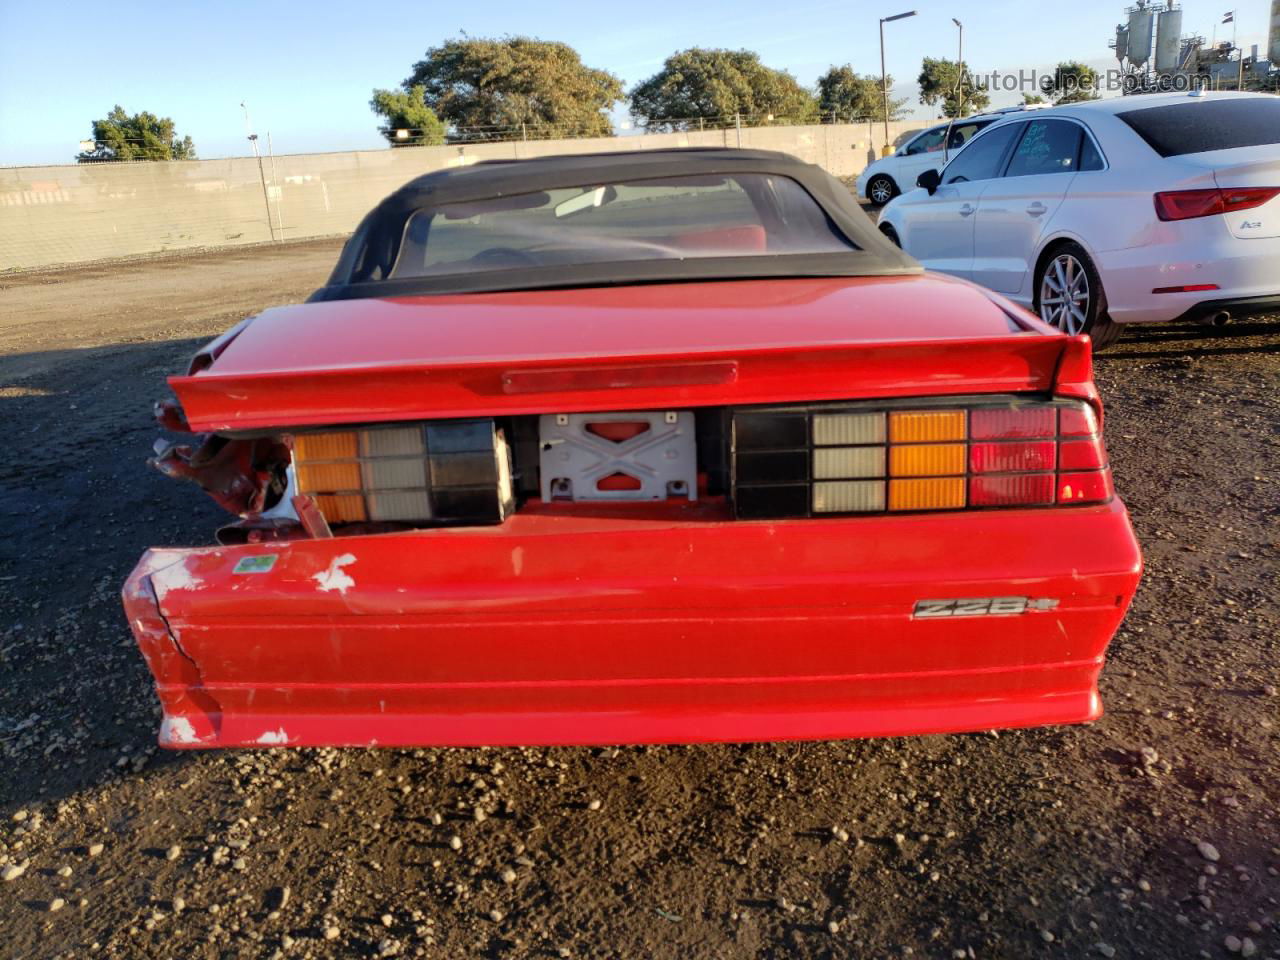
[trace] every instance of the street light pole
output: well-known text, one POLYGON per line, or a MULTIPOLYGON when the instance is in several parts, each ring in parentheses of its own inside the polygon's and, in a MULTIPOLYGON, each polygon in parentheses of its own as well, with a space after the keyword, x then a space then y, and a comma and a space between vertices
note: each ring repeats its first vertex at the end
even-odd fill
POLYGON ((882 148, 882 156, 888 156, 889 135, 888 130, 888 119, 889 115, 887 89, 887 76, 885 60, 884 29, 885 20, 881 18, 879 23, 880 39, 880 52, 882 72, 882 92, 884 131, 884 144, 882 148))
POLYGON ((957 80, 956 89, 957 107, 948 123, 943 145, 943 165, 947 163, 952 132, 952 127, 957 116, 963 117, 963 100, 964 96, 963 87, 963 24, 956 18, 952 18, 953 22, 959 29, 959 44, 957 66, 957 80))
POLYGON ((261 155, 259 150, 257 134, 253 132, 248 109, 246 104, 242 101, 241 106, 244 111, 247 138, 251 143, 259 170, 268 227, 272 242, 277 242, 276 230, 272 221, 272 212, 261 155))
POLYGON ((885 23, 916 16, 915 10, 879 19, 880 38, 880 49, 882 73, 882 96, 883 108, 884 142, 882 150, 882 156, 889 156, 891 152, 889 137, 889 107, 884 37, 884 27, 885 23))

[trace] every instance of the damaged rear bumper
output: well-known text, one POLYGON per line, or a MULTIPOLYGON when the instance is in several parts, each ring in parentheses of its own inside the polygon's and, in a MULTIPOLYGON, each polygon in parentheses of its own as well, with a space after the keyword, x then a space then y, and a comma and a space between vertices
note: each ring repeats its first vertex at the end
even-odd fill
POLYGON ((1138 584, 1141 555, 1119 500, 1099 507, 794 522, 724 522, 702 504, 647 519, 526 509, 499 527, 447 529, 242 546, 147 552, 123 588, 128 619, 154 675, 164 712, 160 743, 175 748, 271 745, 473 745, 741 741, 905 735, 1090 721, 1102 711, 1096 685, 1105 650, 1138 584), (1005 607, 924 602, 1026 597, 1025 612, 999 613, 1005 607))

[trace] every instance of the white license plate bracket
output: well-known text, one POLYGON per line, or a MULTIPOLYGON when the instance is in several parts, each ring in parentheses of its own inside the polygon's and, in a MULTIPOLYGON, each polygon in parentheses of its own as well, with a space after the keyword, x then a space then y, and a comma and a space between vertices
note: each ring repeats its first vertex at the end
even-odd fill
POLYGON ((697 470, 694 413, 686 411, 548 414, 539 417, 540 477, 541 495, 544 502, 555 500, 590 501, 659 501, 671 499, 697 500, 697 470))

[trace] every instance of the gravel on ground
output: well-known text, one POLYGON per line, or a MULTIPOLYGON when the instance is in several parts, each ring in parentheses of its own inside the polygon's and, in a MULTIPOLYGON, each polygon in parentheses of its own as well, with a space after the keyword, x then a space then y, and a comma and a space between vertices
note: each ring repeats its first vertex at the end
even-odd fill
POLYGON ((6 957, 166 957, 984 958, 1280 956, 1280 810, 1277 529, 1280 512, 1280 320, 1270 318, 1217 328, 1162 326, 1132 332, 1096 362, 1117 486, 1129 506, 1147 557, 1146 576, 1102 678, 1106 715, 1090 727, 868 741, 583 749, 278 750, 172 753, 155 749, 158 712, 149 676, 120 613, 118 587, 145 546, 207 543, 221 516, 199 491, 147 470, 152 405, 197 346, 248 313, 304 297, 330 270, 338 244, 330 241, 0 277, 0 928, 6 957))

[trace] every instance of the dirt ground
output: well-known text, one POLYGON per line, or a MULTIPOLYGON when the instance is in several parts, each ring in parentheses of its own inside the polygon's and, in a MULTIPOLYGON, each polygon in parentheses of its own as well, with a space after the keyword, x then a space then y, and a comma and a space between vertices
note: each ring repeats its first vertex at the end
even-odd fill
POLYGON ((149 406, 197 346, 247 313, 305 296, 329 271, 338 245, 324 242, 0 278, 0 957, 203 957, 960 958, 1280 956, 1280 808, 1277 533, 1280 510, 1280 319, 1212 329, 1161 327, 1131 333, 1098 363, 1116 479, 1146 549, 1147 575, 1102 679, 1107 715, 1092 727, 882 741, 616 749, 290 750, 171 754, 154 748, 158 715, 148 674, 123 621, 116 591, 145 546, 207 543, 220 517, 199 491, 152 473, 143 464, 154 437, 149 406))

